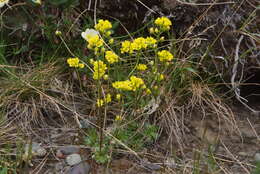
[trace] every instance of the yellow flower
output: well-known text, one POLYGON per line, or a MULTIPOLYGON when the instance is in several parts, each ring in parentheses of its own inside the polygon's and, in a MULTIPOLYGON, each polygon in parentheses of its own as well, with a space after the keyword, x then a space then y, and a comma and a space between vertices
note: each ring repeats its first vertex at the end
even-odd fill
POLYGON ((105 52, 105 48, 103 46, 100 51, 103 53, 105 52))
POLYGON ((113 44, 114 43, 114 39, 112 38, 110 39, 109 40, 109 44, 113 44))
POLYGON ((112 101, 111 96, 111 94, 107 94, 104 100, 105 100, 106 103, 110 103, 112 101))
POLYGON ((116 94, 116 99, 119 100, 121 99, 121 94, 116 94))
POLYGON ((117 81, 113 83, 112 82, 112 86, 116 89, 128 91, 135 91, 139 89, 144 88, 146 87, 143 80, 142 79, 135 76, 131 76, 130 79, 130 80, 121 81, 117 81))
POLYGON ((105 72, 107 69, 106 63, 105 65, 104 62, 100 60, 96 61, 94 61, 93 64, 94 68, 93 68, 94 70, 93 75, 93 79, 97 80, 102 78, 105 74, 105 72))
POLYGON ((68 65, 69 63, 69 67, 82 68, 84 68, 85 65, 83 63, 79 63, 80 61, 78 57, 74 57, 76 58, 68 58, 67 61, 68 65))
MULTIPOLYGON (((31 0, 36 4, 42 5, 41 4, 41 0, 31 0)), ((2 0, 0 0, 0 1, 1 1, 2 0)))
POLYGON ((149 65, 153 66, 154 65, 154 61, 150 61, 149 64, 149 65))
POLYGON ((135 91, 140 88, 144 86, 144 81, 142 79, 135 76, 131 76, 130 79, 131 83, 132 91, 135 91))
POLYGON ((165 75, 161 74, 160 73, 159 80, 164 80, 164 76, 165 75))
POLYGON ((81 69, 85 67, 85 66, 83 63, 79 63, 78 65, 79 69, 80 67, 81 69))
POLYGON ((157 54, 159 58, 160 61, 162 62, 166 61, 164 62, 171 61, 173 59, 173 55, 168 51, 167 50, 163 50, 157 53, 157 54))
POLYGON ((61 31, 57 30, 56 29, 55 34, 56 36, 60 36, 62 34, 61 31))
POLYGON ((103 77, 104 80, 108 80, 109 77, 106 73, 103 77))
POLYGON ((116 89, 128 91, 131 91, 132 89, 131 82, 128 80, 124 81, 117 81, 113 83, 112 82, 112 86, 116 89))
POLYGON ((153 47, 155 47, 157 42, 157 40, 152 37, 147 37, 146 40, 147 45, 153 47))
POLYGON ((102 46, 103 46, 103 41, 98 37, 100 36, 96 35, 92 37, 90 39, 89 37, 88 44, 88 48, 91 49, 98 48, 102 46))
POLYGON ((97 99, 97 102, 96 103, 98 107, 100 107, 104 105, 104 100, 102 99, 97 99))
POLYGON ((172 25, 171 21, 166 17, 159 17, 161 18, 157 18, 155 21, 155 25, 157 25, 160 29, 161 31, 165 31, 169 30, 171 25, 172 25))
POLYGON ((157 79, 158 81, 162 81, 164 79, 164 75, 159 73, 157 75, 157 79))
POLYGON ((86 29, 84 33, 83 31, 81 34, 82 38, 86 40, 87 41, 89 41, 89 39, 95 36, 98 36, 99 33, 97 33, 99 32, 93 29, 86 29))
POLYGON ((153 27, 151 27, 150 29, 149 27, 149 32, 150 34, 154 34, 154 32, 155 32, 153 27))
POLYGON ((0 8, 1 8, 5 5, 9 3, 9 0, 0 0, 0 8))
POLYGON ((141 37, 134 39, 134 40, 131 44, 131 49, 134 50, 138 51, 142 49, 146 49, 148 45, 146 39, 142 37, 141 37))
POLYGON ((111 64, 118 62, 118 58, 119 58, 114 52, 110 51, 106 51, 105 56, 106 60, 111 64))
POLYGON ((106 33, 105 31, 105 36, 108 37, 113 33, 111 31, 107 31, 106 33))
POLYGON ((146 87, 146 91, 145 91, 147 95, 151 94, 151 90, 147 88, 146 87))
POLYGON ((75 57, 76 58, 68 58, 67 61, 68 65, 69 63, 69 67, 78 67, 79 65, 79 58, 75 57))
POLYGON ((127 41, 123 41, 121 44, 121 50, 120 48, 121 52, 122 53, 130 53, 130 55, 133 51, 131 47, 131 42, 126 40, 127 41))
POLYGON ((138 51, 144 49, 145 49, 149 46, 155 46, 156 42, 157 42, 154 38, 150 37, 145 38, 141 37, 134 39, 132 42, 128 41, 123 41, 121 44, 121 53, 130 53, 130 54, 134 52, 132 51, 138 51))
POLYGON ((162 36, 159 41, 164 41, 166 39, 164 38, 166 37, 162 36))
POLYGON ((156 34, 160 32, 159 31, 158 28, 155 28, 155 32, 156 34))
POLYGON ((89 61, 91 65, 92 64, 93 65, 95 61, 93 61, 95 60, 91 58, 89 61))
POLYGON ((100 19, 96 25, 95 24, 95 29, 103 33, 108 30, 112 28, 112 24, 107 20, 100 19))
POLYGON ((115 120, 116 121, 122 121, 123 119, 124 118, 120 115, 116 115, 115 120))
POLYGON ((137 66, 137 70, 144 71, 148 68, 147 67, 145 64, 138 64, 137 66))

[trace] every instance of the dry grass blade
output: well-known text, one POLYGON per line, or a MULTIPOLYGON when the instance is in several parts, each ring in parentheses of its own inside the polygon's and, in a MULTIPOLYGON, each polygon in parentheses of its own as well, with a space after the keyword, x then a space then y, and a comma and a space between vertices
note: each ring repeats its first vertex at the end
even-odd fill
POLYGON ((218 123, 220 127, 221 122, 225 122, 229 124, 230 125, 229 127, 231 132, 235 130, 238 131, 238 126, 237 128, 236 120, 232 111, 229 106, 224 103, 221 99, 220 97, 219 97, 214 93, 212 91, 207 85, 199 84, 192 84, 191 88, 190 88, 192 95, 192 97, 189 105, 191 110, 193 110, 193 109, 202 111, 203 117, 212 115, 212 116, 217 117, 218 123))

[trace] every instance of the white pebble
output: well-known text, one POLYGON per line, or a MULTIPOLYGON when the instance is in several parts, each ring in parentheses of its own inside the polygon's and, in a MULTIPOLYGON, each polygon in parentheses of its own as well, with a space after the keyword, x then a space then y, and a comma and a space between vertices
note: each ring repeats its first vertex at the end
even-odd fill
POLYGON ((66 161, 68 165, 72 166, 78 164, 82 161, 81 156, 78 154, 70 154, 72 155, 68 155, 66 158, 66 161))

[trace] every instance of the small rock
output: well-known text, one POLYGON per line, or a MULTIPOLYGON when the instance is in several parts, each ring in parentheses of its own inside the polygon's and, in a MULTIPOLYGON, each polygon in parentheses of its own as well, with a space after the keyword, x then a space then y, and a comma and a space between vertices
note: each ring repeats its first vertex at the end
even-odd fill
POLYGON ((56 153, 56 156, 59 158, 64 158, 68 155, 73 154, 79 154, 80 152, 80 147, 76 146, 66 146, 59 148, 56 153))
POLYGON ((78 164, 82 161, 81 156, 78 154, 70 154, 72 155, 68 155, 66 158, 66 161, 68 165, 72 166, 78 164))
POLYGON ((56 163, 54 167, 56 172, 58 172, 63 171, 61 170, 65 167, 64 166, 63 162, 60 162, 56 163))
POLYGON ((90 166, 87 162, 83 162, 81 163, 76 165, 69 170, 67 174, 89 174, 90 170, 90 166))
POLYGON ((256 162, 260 162, 260 151, 258 154, 257 152, 254 156, 254 158, 256 162))
POLYGON ((31 156, 29 155, 34 156, 43 157, 45 156, 47 152, 45 148, 41 147, 42 146, 38 143, 33 142, 32 144, 26 144, 25 147, 25 151, 23 156, 26 157, 31 156))

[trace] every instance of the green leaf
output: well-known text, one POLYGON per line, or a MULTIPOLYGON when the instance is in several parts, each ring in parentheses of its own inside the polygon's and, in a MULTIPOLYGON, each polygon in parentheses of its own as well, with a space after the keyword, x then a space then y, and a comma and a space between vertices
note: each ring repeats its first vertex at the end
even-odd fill
POLYGON ((197 73, 196 70, 190 67, 187 67, 183 69, 189 71, 193 73, 197 73))
POLYGON ((7 174, 8 170, 7 167, 4 167, 4 168, 0 170, 0 174, 7 174))
POLYGON ((49 0, 48 2, 53 5, 57 5, 58 6, 64 4, 68 2, 68 0, 49 0))

